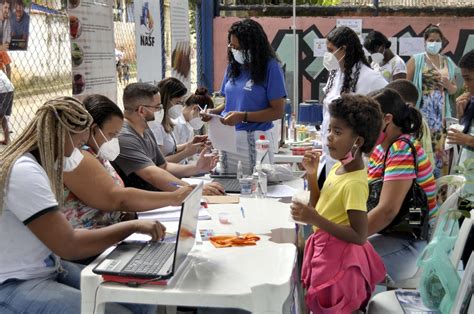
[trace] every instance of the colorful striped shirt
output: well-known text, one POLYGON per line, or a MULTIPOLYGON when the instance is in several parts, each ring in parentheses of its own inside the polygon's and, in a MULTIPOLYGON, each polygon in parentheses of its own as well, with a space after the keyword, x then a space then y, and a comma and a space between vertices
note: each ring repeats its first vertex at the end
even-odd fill
MULTIPOLYGON (((409 139, 413 144, 417 152, 418 172, 418 176, 415 175, 414 160, 412 151, 410 147, 406 142, 399 140, 394 143, 389 149, 388 155, 386 160, 384 181, 404 180, 408 180, 416 178, 416 181, 425 192, 427 196, 430 216, 430 223, 433 223, 437 214, 436 191, 436 185, 431 164, 420 143, 414 137, 407 135, 402 135, 402 137, 409 139)), ((371 154, 368 164, 368 177, 370 182, 383 176, 383 171, 385 152, 382 145, 378 145, 371 154)))

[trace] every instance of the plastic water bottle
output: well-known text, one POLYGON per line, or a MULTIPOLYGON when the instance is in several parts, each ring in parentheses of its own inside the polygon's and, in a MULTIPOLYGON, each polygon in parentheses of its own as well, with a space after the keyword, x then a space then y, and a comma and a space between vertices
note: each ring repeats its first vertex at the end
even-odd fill
POLYGON ((270 142, 266 138, 264 134, 260 135, 258 140, 255 142, 256 148, 256 163, 260 162, 261 163, 270 163, 270 159, 269 158, 268 153, 270 146, 270 142))
POLYGON ((243 177, 243 172, 242 163, 240 159, 237 164, 237 168, 236 175, 237 179, 242 179, 243 177))
POLYGON ((267 177, 266 173, 262 170, 262 166, 260 161, 257 161, 256 164, 255 169, 252 175, 252 179, 253 179, 252 185, 253 195, 257 198, 265 198, 267 193, 267 177))

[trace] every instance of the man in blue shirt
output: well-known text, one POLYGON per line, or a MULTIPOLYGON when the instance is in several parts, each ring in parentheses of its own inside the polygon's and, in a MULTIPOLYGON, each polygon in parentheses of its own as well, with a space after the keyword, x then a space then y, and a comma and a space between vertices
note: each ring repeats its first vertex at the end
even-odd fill
POLYGON ((16 0, 15 5, 15 15, 11 17, 11 36, 12 40, 10 46, 10 50, 22 50, 27 48, 27 44, 29 32, 29 27, 30 19, 29 15, 25 12, 25 8, 23 0, 16 0))

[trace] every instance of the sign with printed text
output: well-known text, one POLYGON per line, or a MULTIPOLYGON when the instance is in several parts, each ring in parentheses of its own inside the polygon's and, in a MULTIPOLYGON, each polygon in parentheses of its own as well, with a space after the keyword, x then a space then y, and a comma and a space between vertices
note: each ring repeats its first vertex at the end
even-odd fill
POLYGON ((134 4, 135 12, 136 51, 137 55, 137 75, 138 81, 155 84, 163 79, 162 66, 162 51, 161 28, 161 14, 160 1, 153 0, 136 0, 134 4))
POLYGON ((67 5, 67 9, 69 17, 69 30, 71 42, 72 86, 72 95, 81 100, 87 96, 93 94, 100 94, 106 96, 116 103, 117 95, 117 82, 114 51, 115 47, 113 17, 113 0, 68 0, 67 5))
POLYGON ((337 19, 336 22, 336 27, 345 26, 349 27, 350 28, 360 37, 362 34, 362 19, 337 19))
POLYGON ((399 55, 402 56, 411 56, 415 54, 424 52, 425 51, 424 42, 424 38, 422 37, 402 37, 400 38, 399 39, 399 55))
POLYGON ((327 51, 326 40, 327 39, 321 38, 323 39, 318 38, 316 39, 314 39, 313 48, 314 57, 323 57, 326 51, 327 51))

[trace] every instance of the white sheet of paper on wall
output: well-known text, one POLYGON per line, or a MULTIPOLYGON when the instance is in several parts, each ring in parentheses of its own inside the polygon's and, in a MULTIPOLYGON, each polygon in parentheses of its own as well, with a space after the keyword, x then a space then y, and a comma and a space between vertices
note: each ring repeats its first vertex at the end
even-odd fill
POLYGON ((400 37, 399 40, 399 55, 402 56, 411 56, 415 54, 424 52, 425 51, 424 44, 424 38, 420 37, 400 37))
POLYGON ((314 40, 313 46, 314 45, 313 51, 314 53, 314 57, 323 57, 325 52, 327 51, 326 40, 327 39, 321 38, 323 39, 318 38, 314 40))

